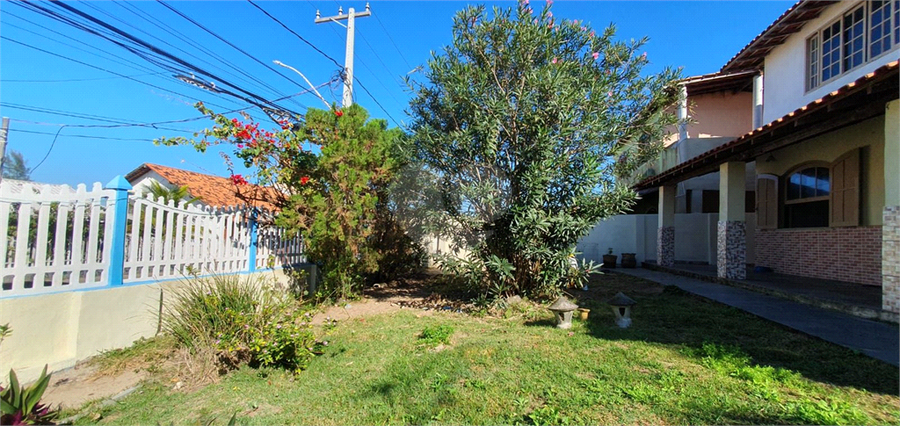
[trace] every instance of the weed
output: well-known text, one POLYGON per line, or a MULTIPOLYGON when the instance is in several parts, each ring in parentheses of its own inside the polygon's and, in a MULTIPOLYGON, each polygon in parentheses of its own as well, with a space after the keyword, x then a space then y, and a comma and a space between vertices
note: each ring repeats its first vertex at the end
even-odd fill
POLYGON ((434 346, 441 344, 450 344, 450 337, 454 331, 453 327, 449 325, 440 325, 438 326, 429 326, 424 328, 419 338, 422 344, 434 346))

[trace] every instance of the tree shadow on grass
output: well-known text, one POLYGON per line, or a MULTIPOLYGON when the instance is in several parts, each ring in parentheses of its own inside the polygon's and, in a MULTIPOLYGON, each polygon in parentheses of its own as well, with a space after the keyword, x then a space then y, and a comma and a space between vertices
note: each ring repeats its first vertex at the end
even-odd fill
POLYGON ((776 323, 762 319, 741 310, 693 295, 675 287, 666 287, 656 294, 628 294, 639 303, 632 310, 633 325, 626 330, 615 326, 612 312, 601 297, 583 297, 576 302, 581 306, 593 309, 585 327, 592 336, 607 340, 634 340, 680 346, 685 353, 698 357, 709 356, 709 348, 728 348, 737 349, 736 353, 747 355, 751 364, 792 370, 811 380, 842 386, 849 386, 881 394, 897 395, 900 388, 898 368, 848 349, 796 331, 776 323))

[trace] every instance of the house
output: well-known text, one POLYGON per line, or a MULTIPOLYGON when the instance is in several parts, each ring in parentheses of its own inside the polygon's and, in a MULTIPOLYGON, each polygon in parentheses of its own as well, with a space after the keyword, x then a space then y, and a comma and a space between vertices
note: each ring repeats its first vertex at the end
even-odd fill
MULTIPOLYGON (((669 266, 691 254, 680 250, 675 237, 708 245, 704 238, 714 234, 711 263, 716 265, 719 278, 745 279, 748 264, 770 268, 778 273, 881 287, 883 311, 900 313, 900 115, 898 65, 900 51, 900 1, 828 2, 801 0, 786 11, 723 66, 719 73, 685 80, 683 85, 690 95, 691 82, 746 78, 752 78, 749 109, 752 128, 723 143, 705 150, 669 150, 667 163, 651 165, 632 187, 644 194, 655 193, 656 210, 645 213, 656 213, 655 230, 643 229, 642 242, 655 242, 653 257, 659 265, 669 266), (717 209, 708 234, 679 230, 686 221, 676 221, 676 212, 692 213, 699 204, 701 213, 717 209), (698 203, 686 191, 703 178, 703 185, 693 186, 704 198, 698 203), (717 202, 708 201, 706 191, 717 191, 717 202)), ((693 138, 681 133, 680 144, 690 145, 693 138)), ((743 96, 741 88, 731 96, 743 96)))
POLYGON ((233 179, 189 171, 160 165, 145 163, 129 173, 125 177, 134 188, 135 193, 141 193, 148 192, 151 184, 156 182, 170 189, 186 186, 191 196, 199 198, 197 203, 214 207, 226 207, 249 204, 257 207, 261 207, 271 211, 275 210, 275 201, 281 194, 273 189, 256 185, 236 183, 233 179))

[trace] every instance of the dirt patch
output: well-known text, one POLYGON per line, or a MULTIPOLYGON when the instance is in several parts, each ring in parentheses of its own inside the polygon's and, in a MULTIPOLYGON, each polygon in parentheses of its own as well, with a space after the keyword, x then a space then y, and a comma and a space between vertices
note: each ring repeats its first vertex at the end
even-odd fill
POLYGON ((326 319, 335 319, 342 321, 411 309, 422 315, 430 315, 437 311, 460 312, 469 312, 474 306, 457 295, 449 295, 436 292, 428 286, 434 279, 434 275, 425 274, 412 278, 377 284, 364 290, 361 300, 347 302, 329 307, 314 316, 311 323, 315 325, 325 324, 326 319))
POLYGON ((114 375, 106 375, 99 372, 97 367, 87 364, 81 364, 69 369, 53 373, 50 383, 42 398, 42 402, 46 402, 54 406, 60 405, 64 408, 78 408, 88 401, 109 398, 135 386, 149 375, 145 370, 124 370, 114 375))

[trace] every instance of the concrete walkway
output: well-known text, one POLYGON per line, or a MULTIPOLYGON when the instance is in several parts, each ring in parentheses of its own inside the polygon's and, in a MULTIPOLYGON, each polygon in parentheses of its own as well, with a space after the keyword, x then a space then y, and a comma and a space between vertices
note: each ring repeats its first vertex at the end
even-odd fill
POLYGON ((824 309, 777 297, 725 285, 717 284, 692 278, 639 268, 637 269, 615 269, 616 273, 623 273, 653 281, 665 285, 674 285, 688 292, 743 310, 760 317, 839 345, 847 347, 896 366, 900 366, 900 333, 897 326, 861 318, 848 314, 824 309))

